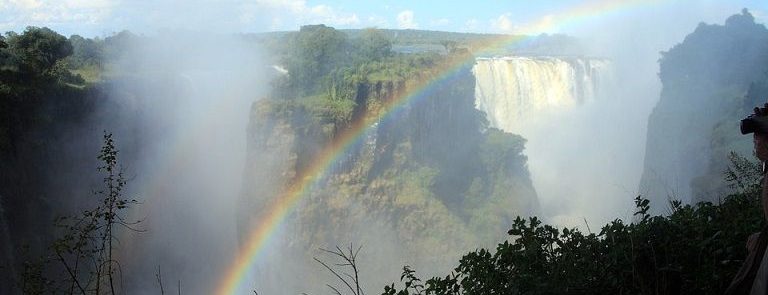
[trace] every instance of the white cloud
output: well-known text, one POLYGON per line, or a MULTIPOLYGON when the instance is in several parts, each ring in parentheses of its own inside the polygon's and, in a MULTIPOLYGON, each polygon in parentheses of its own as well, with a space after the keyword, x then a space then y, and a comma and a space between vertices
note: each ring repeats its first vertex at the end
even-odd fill
POLYGON ((20 9, 27 10, 38 8, 44 4, 40 1, 36 0, 9 0, 5 1, 2 1, 4 7, 16 7, 20 9))
POLYGON ((479 21, 476 19, 470 19, 466 21, 464 26, 464 30, 468 32, 476 32, 479 28, 479 21))
POLYGON ((239 19, 244 23, 251 23, 264 18, 270 19, 268 25, 270 30, 292 30, 296 29, 303 24, 318 24, 320 23, 332 26, 353 26, 361 23, 360 19, 357 14, 340 11, 328 5, 323 4, 311 6, 307 4, 305 0, 258 0, 254 2, 245 2, 241 4, 241 12, 239 19))
POLYGON ((9 16, 16 21, 39 22, 72 22, 77 21, 96 22, 105 19, 110 13, 115 5, 114 1, 106 0, 96 0, 90 1, 76 0, 6 0, 0 2, 0 6, 3 10, 0 14, 7 17, 9 16))
POLYGON ((109 18, 116 4, 113 0, 108 0, 0 0, 0 29, 7 30, 17 29, 20 27, 31 25, 38 26, 49 26, 59 24, 70 24, 91 25, 99 23, 109 18))
POLYGON ((556 23, 556 17, 550 14, 542 17, 535 22, 522 26, 519 30, 520 33, 531 34, 552 33, 556 33, 560 30, 556 23))
POLYGON ((418 28, 418 24, 414 22, 414 15, 413 11, 409 10, 404 10, 399 13, 396 18, 397 20, 398 28, 403 29, 413 29, 418 28))
POLYGON ((517 34, 534 35, 544 33, 555 33, 559 30, 555 22, 555 15, 545 15, 529 22, 522 23, 514 21, 511 13, 505 13, 489 21, 491 31, 496 33, 517 34))
POLYGON ((439 18, 441 19, 436 19, 431 21, 430 24, 433 27, 445 27, 451 24, 452 23, 451 20, 450 20, 446 18, 439 18))
POLYGON ((344 14, 338 13, 332 8, 326 5, 318 5, 309 8, 310 16, 329 22, 329 24, 340 25, 352 25, 360 23, 358 16, 354 13, 350 14, 344 14))
POLYGON ((302 24, 326 24, 331 26, 344 27, 360 26, 361 20, 357 14, 342 11, 329 5, 310 5, 304 0, 229 0, 225 1, 207 0, 161 0, 147 1, 125 0, 0 0, 0 31, 9 30, 22 30, 27 25, 46 26, 72 32, 88 31, 83 27, 90 26, 90 31, 97 33, 101 30, 118 30, 127 29, 139 32, 151 32, 156 29, 187 29, 207 31, 233 31, 296 30, 302 24))
POLYGON ((494 19, 491 22, 491 29, 497 32, 509 33, 513 32, 516 28, 514 24, 511 19, 511 13, 505 13, 494 19))
POLYGON ((757 23, 767 24, 765 23, 768 22, 768 15, 765 11, 758 9, 749 9, 750 13, 754 16, 757 23))
POLYGON ((386 19, 380 16, 374 15, 367 17, 366 22, 368 26, 373 27, 383 28, 387 28, 391 25, 390 24, 386 19))

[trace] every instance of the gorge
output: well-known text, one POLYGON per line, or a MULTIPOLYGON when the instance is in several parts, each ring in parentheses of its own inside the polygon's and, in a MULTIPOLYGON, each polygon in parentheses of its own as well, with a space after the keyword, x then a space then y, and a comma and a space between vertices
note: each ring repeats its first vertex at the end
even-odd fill
MULTIPOLYGON (((35 27, 0 38, 0 254, 0 293, 17 294, 19 281, 35 288, 75 288, 77 277, 106 286, 104 277, 92 276, 101 266, 83 266, 74 280, 57 254, 81 251, 70 247, 73 227, 62 226, 60 216, 95 216, 89 208, 102 206, 99 142, 108 132, 115 137, 125 178, 125 198, 136 198, 119 218, 141 221, 136 229, 126 227, 114 236, 116 261, 120 261, 120 290, 130 294, 155 294, 162 281, 191 293, 324 294, 337 278, 318 262, 333 264, 333 249, 360 249, 361 282, 366 294, 397 285, 404 265, 451 288, 478 288, 474 294, 494 294, 513 285, 525 290, 581 288, 641 293, 669 282, 647 279, 670 275, 692 290, 722 290, 744 253, 743 239, 760 224, 752 176, 740 189, 729 187, 722 171, 730 168, 728 152, 750 155, 750 139, 737 133, 738 120, 767 95, 768 33, 746 9, 720 25, 702 25, 662 55, 656 68, 657 50, 641 58, 597 50, 605 44, 588 44, 564 35, 523 36, 384 29, 339 30, 325 25, 304 25, 297 31, 210 35, 182 32, 137 35, 125 31, 104 38, 64 37, 49 29, 35 27)), ((638 42, 617 48, 647 46, 638 42)))

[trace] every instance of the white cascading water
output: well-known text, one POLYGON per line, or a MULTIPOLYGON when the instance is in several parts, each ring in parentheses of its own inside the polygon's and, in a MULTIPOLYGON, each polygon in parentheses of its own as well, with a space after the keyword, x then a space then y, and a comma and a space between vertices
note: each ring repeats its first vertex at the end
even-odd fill
POLYGON ((527 139, 525 150, 533 183, 540 201, 543 217, 555 225, 585 227, 586 223, 598 226, 614 218, 631 218, 631 205, 638 176, 633 174, 639 164, 635 150, 642 144, 639 138, 626 140, 626 134, 633 131, 625 111, 627 101, 606 98, 614 97, 612 65, 609 60, 571 57, 549 57, 511 56, 512 57, 478 58, 472 70, 476 79, 475 94, 475 107, 486 113, 490 126, 511 133, 518 134, 527 139))
POLYGON ((490 126, 509 132, 519 134, 525 130, 538 113, 549 110, 572 107, 595 99, 600 90, 600 81, 608 68, 608 62, 600 59, 569 59, 550 57, 515 57, 478 58, 473 69, 476 80, 475 99, 476 107, 487 114, 490 126))

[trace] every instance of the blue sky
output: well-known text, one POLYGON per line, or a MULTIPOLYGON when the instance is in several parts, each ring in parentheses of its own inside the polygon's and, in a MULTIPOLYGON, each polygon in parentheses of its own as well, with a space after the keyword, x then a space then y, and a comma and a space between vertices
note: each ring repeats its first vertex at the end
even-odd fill
MULTIPOLYGON (((0 31, 21 31, 26 25, 48 26, 66 35, 78 34, 90 37, 103 36, 126 29, 141 33, 149 33, 164 29, 184 29, 205 31, 254 32, 280 30, 296 30, 300 25, 322 23, 339 28, 406 28, 485 33, 516 33, 528 24, 557 15, 570 9, 597 1, 553 0, 536 1, 528 0, 420 1, 416 0, 382 1, 342 0, 332 1, 310 0, 155 0, 0 0, 0 31)), ((766 23, 768 8, 768 1, 748 0, 737 1, 725 0, 670 0, 638 5, 630 11, 595 16, 565 27, 552 26, 545 29, 545 33, 567 33, 578 32, 580 26, 586 27, 595 26, 606 19, 623 17, 622 13, 641 12, 649 16, 658 15, 657 10, 675 11, 671 15, 683 15, 680 20, 714 22, 721 22, 728 15, 736 13, 743 7, 749 8, 760 22, 766 23)))

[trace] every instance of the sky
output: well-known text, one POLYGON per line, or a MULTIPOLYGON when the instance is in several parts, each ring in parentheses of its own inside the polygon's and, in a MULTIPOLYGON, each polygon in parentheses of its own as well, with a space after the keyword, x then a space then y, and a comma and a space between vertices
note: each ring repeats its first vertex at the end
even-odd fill
MULTIPOLYGON (((0 0, 0 31, 21 31, 27 26, 47 26, 65 35, 77 34, 87 37, 107 36, 123 30, 149 34, 161 30, 176 30, 181 29, 197 31, 254 32, 296 30, 303 24, 325 24, 340 29, 369 27, 487 33, 571 33, 599 18, 621 17, 621 11, 584 20, 566 27, 556 25, 541 27, 536 31, 526 30, 528 24, 535 23, 554 17, 574 7, 595 1, 560 0, 556 1, 502 0, 470 1, 371 1, 351 0, 321 1, 289 0, 155 0, 0 0)), ((760 0, 733 1, 729 0, 672 0, 668 1, 648 1, 652 4, 636 5, 638 9, 652 10, 667 6, 691 7, 708 12, 701 21, 710 22, 722 22, 723 17, 738 12, 743 7, 749 8, 759 22, 765 23, 768 18, 768 1, 760 0)))

